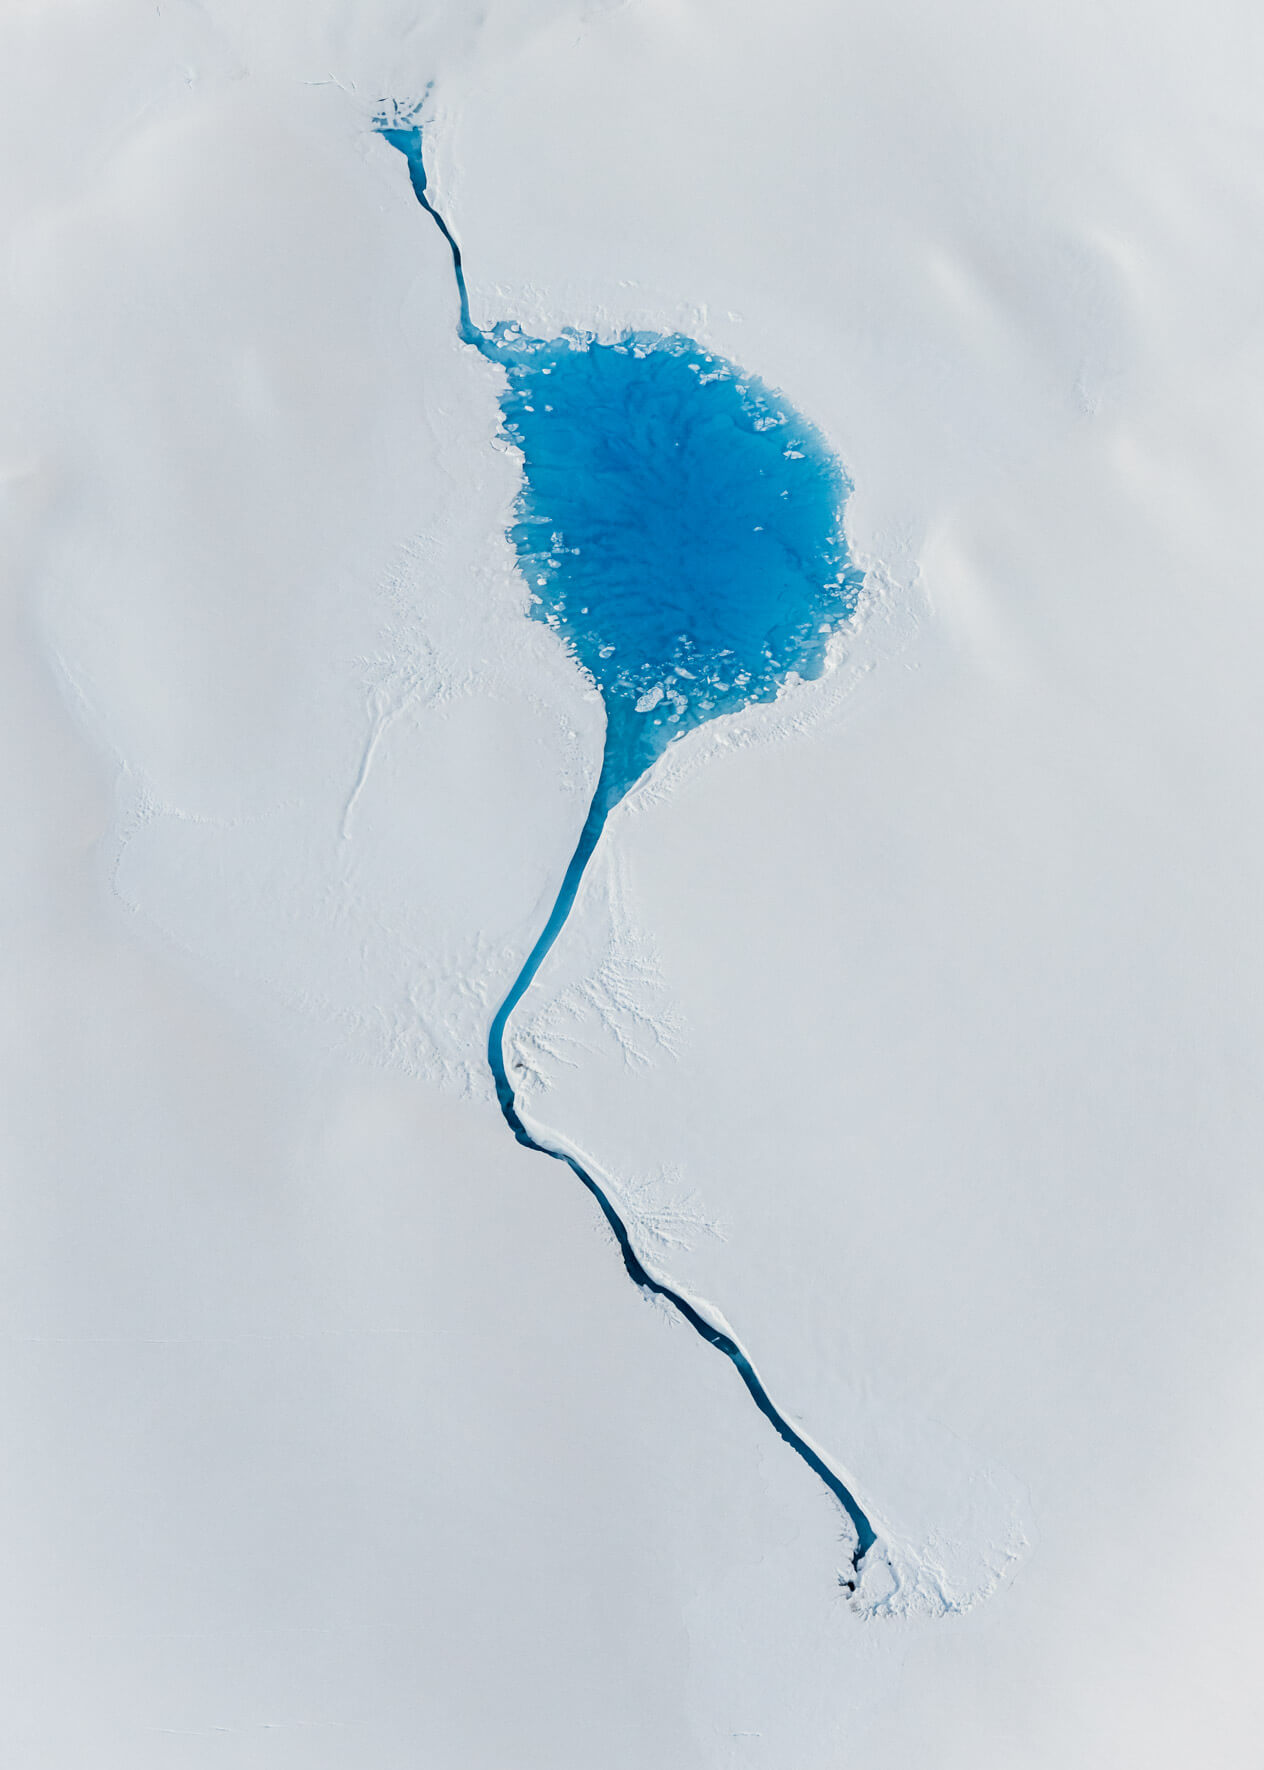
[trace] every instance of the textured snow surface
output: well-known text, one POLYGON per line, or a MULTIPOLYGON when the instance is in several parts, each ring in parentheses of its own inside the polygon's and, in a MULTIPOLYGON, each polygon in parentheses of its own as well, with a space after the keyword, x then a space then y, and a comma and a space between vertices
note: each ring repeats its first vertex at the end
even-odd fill
POLYGON ((0 1756, 34 1770, 680 1767, 1254 1767, 1259 1737, 1262 969, 1258 533, 1263 291, 1260 27, 1247 7, 756 6, 752 0, 446 2, 41 0, 5 10, 6 356, 0 430, 6 580, 0 709, 5 734, 4 1265, 0 1756), (892 1546, 858 1616, 837 1588, 838 1515, 712 1352, 630 1286, 588 1197, 505 1135, 482 1063, 488 1021, 547 915, 597 777, 603 710, 557 636, 531 620, 509 542, 520 467, 499 433, 497 370, 457 342, 450 259, 371 119, 431 87, 434 196, 463 244, 475 323, 515 316, 532 336, 682 332, 784 393, 848 466, 848 545, 868 574, 864 617, 823 678, 688 736, 612 816, 566 932, 509 1027, 532 1077, 523 1112, 602 1175, 654 1267, 730 1319, 787 1416, 853 1478, 892 1546))

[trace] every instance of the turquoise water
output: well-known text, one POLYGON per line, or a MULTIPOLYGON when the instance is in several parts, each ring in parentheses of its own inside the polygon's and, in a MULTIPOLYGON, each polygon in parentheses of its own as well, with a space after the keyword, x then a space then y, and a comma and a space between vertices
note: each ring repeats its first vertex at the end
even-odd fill
POLYGON ((628 1274, 642 1289, 668 1299, 695 1331, 730 1358, 760 1412, 834 1494, 855 1531, 852 1580, 876 1535, 850 1489, 773 1405, 743 1348, 643 1265, 607 1192, 574 1158, 536 1142, 520 1119, 504 1040, 508 1021, 564 925, 609 812, 673 741, 710 719, 774 697, 790 677, 816 678, 824 667, 829 636, 854 612, 862 578, 849 562, 841 521, 849 483, 821 436, 778 394, 681 334, 630 333, 608 344, 572 331, 552 340, 534 340, 506 321, 481 330, 472 323, 460 248, 429 196, 419 127, 382 122, 381 133, 407 160, 414 192, 450 247, 458 296, 460 337, 506 372, 501 404, 505 432, 523 453, 523 483, 510 533, 530 595, 530 615, 557 630, 602 692, 607 722, 601 774, 582 831, 549 918, 491 1024, 487 1055, 505 1122, 521 1145, 566 1162, 596 1200, 617 1242, 628 1274))

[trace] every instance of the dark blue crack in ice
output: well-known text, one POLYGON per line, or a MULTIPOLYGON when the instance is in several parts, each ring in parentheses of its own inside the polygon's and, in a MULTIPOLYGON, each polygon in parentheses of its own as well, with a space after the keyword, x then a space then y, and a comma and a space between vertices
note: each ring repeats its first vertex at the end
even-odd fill
POLYGON ((461 338, 504 370, 503 427, 522 452, 524 476, 511 535, 531 596, 531 616, 558 630, 600 689, 608 718, 602 769, 586 822, 549 920, 493 1021, 487 1050, 503 1115, 520 1144, 566 1162, 598 1202, 635 1283, 670 1302, 695 1330, 732 1360, 758 1409, 835 1495, 856 1534, 850 1585, 875 1537, 869 1520, 846 1484, 774 1407, 744 1350, 697 1307, 647 1271, 606 1191, 572 1157, 538 1143, 521 1123, 504 1046, 505 1026, 566 920, 608 813, 674 740, 707 720, 774 697, 790 678, 814 678, 823 670, 829 637, 855 609, 861 579, 848 560, 841 522, 848 481, 820 435, 780 396, 685 336, 631 333, 609 344, 572 332, 552 340, 531 339, 508 321, 480 330, 471 319, 459 246, 428 196, 420 129, 412 119, 382 119, 381 134, 407 159, 414 192, 451 249, 459 300, 461 338))

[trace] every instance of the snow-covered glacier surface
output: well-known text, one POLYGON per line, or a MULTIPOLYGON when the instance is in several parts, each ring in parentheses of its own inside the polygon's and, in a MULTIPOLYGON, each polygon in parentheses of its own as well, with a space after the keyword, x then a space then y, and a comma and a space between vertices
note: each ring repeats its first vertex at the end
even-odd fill
POLYGON ((4 418, 6 916, 4 1390, 15 1451, 2 1472, 6 1756, 37 1766, 703 1766, 1254 1765, 1259 1732, 1260 1050, 1258 597, 1258 42, 1247 10, 1028 9, 580 3, 49 4, 5 18, 9 268, 4 418), (647 675, 586 594, 572 480, 550 478, 548 380, 572 370, 580 409, 643 363, 740 409, 789 472, 847 473, 810 542, 820 619, 776 628, 763 694, 658 637, 647 675), (731 1327, 786 1426, 852 1482, 883 1551, 848 1595, 849 1522, 670 1296, 731 1327), (608 1221, 565 1163, 532 1157, 506 1133, 487 1037, 505 1003, 502 1053, 520 1129, 598 1180, 656 1294, 633 1288, 608 1221), (394 102, 424 119, 430 196, 462 250, 466 289, 379 122, 394 102), (633 747, 556 937, 534 965, 619 725, 633 747), (534 352, 518 378, 468 333, 534 352))

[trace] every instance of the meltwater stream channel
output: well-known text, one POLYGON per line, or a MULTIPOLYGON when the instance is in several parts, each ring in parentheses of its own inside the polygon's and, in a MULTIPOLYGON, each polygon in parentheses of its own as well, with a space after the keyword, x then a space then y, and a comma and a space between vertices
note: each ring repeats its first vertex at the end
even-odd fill
POLYGON ((507 1024, 566 922, 610 811, 676 738, 709 719, 774 697, 789 678, 820 675, 829 637, 855 610, 861 579, 849 562, 841 526, 848 481, 822 438, 782 397, 681 334, 629 333, 609 344, 571 330, 552 340, 532 339, 508 321, 483 330, 472 323, 459 246, 428 194, 421 130, 413 115, 379 118, 380 133, 407 161, 414 193, 450 248, 458 291, 460 338, 506 372, 501 404, 506 433, 522 452, 524 476, 511 535, 532 599, 530 614, 559 632, 602 692, 607 722, 603 765, 587 817, 550 916, 491 1024, 487 1053, 502 1114, 520 1145, 565 1163, 593 1196, 618 1244, 628 1276, 642 1289, 667 1301, 700 1336, 730 1359, 759 1411, 834 1495, 855 1534, 849 1589, 876 1539, 873 1526, 851 1491, 818 1451, 775 1407, 743 1347, 696 1304, 648 1271, 607 1191, 573 1156, 536 1141, 520 1118, 505 1048, 507 1024))

